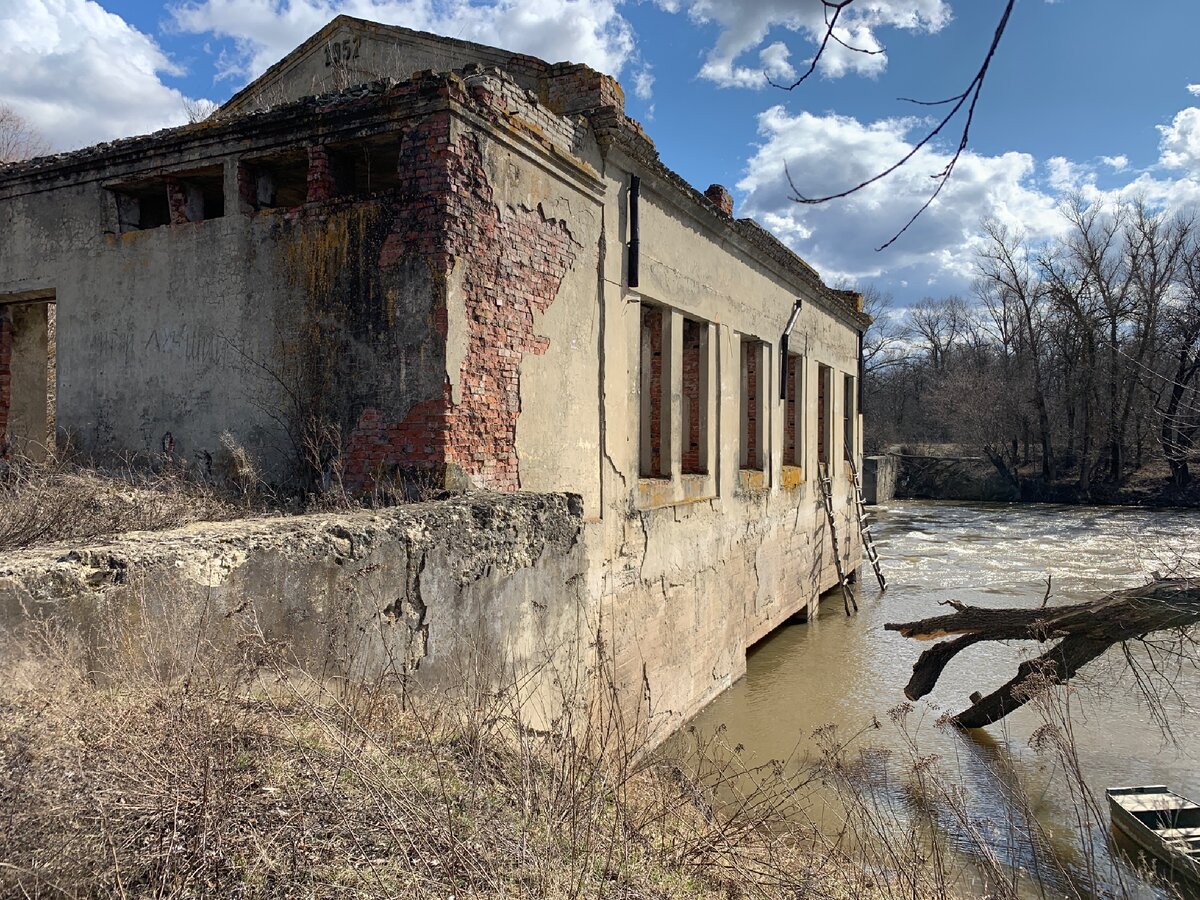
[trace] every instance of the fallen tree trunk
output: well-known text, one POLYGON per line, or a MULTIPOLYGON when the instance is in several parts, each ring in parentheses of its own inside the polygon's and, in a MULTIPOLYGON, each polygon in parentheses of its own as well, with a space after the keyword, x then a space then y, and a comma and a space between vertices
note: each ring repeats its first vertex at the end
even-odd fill
POLYGON ((988 696, 974 699, 971 706, 951 719, 963 728, 977 728, 992 724, 1028 701, 1030 681, 1035 675, 1052 683, 1062 683, 1109 648, 1156 632, 1185 629, 1200 621, 1200 584, 1184 579, 1158 579, 1144 586, 1118 591, 1097 600, 1064 606, 1029 608, 990 608, 969 606, 956 601, 947 601, 955 612, 906 623, 889 623, 883 627, 919 641, 950 637, 925 651, 915 664, 904 694, 913 701, 931 692, 947 664, 961 651, 981 641, 1027 640, 1058 643, 1039 657, 1021 663, 1014 678, 988 696))

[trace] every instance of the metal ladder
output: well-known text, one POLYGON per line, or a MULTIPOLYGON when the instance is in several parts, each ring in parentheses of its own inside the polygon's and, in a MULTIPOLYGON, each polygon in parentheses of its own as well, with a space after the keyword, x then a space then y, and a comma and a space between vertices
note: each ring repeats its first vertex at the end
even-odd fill
POLYGON ((833 489, 828 464, 820 463, 818 467, 818 481, 827 518, 836 572, 843 597, 845 611, 848 616, 852 614, 851 605, 854 612, 858 612, 858 605, 849 586, 840 551, 833 500, 833 489))
POLYGON ((886 591, 887 585, 881 566, 878 553, 875 546, 865 506, 860 477, 851 453, 847 451, 846 460, 851 474, 855 507, 863 547, 866 558, 871 564, 879 584, 881 591, 886 591))

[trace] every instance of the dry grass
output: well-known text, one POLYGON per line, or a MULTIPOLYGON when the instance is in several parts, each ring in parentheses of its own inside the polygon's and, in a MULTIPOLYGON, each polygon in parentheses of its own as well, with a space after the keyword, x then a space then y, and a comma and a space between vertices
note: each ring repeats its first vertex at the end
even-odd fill
MULTIPOLYGON (((1106 875, 1096 857, 1070 867, 1055 857, 1017 780, 998 770, 994 794, 1009 794, 1007 802, 974 809, 954 773, 923 753, 910 732, 908 705, 893 710, 892 721, 845 736, 832 726, 818 730, 819 758, 751 763, 742 748, 690 730, 667 751, 648 753, 640 722, 628 720, 617 703, 611 661, 601 647, 588 671, 590 691, 565 684, 559 699, 529 689, 545 672, 517 672, 485 653, 466 659, 448 686, 415 690, 405 672, 386 671, 366 683, 299 667, 289 645, 263 637, 249 601, 220 616, 205 596, 165 598, 133 585, 137 598, 120 610, 98 603, 85 631, 32 622, 0 644, 0 897, 488 898, 572 898, 914 900, 951 897, 1089 896, 1106 875)), ((1081 834, 1104 827, 1075 760, 1066 707, 1052 706, 1039 739, 1062 764, 1079 799, 1081 834)), ((1125 881, 1111 896, 1135 896, 1134 881, 1125 881)))
POLYGON ((21 897, 360 897, 713 898, 764 897, 863 898, 945 896, 928 866, 928 846, 879 847, 827 839, 802 813, 813 789, 834 767, 797 771, 775 762, 753 767, 718 737, 692 737, 688 751, 669 760, 647 753, 615 706, 600 665, 595 696, 586 709, 565 701, 549 729, 535 732, 521 725, 522 679, 497 680, 473 665, 451 689, 415 694, 390 677, 361 685, 299 670, 286 647, 264 640, 249 613, 237 613, 239 639, 220 647, 203 640, 182 603, 178 619, 167 625, 112 629, 97 638, 110 662, 103 677, 88 669, 74 636, 48 625, 32 626, 0 651, 0 895, 21 897))
POLYGON ((167 529, 199 521, 214 521, 243 517, 263 507, 262 503, 245 499, 191 479, 185 473, 167 469, 152 473, 131 469, 112 473, 60 463, 36 464, 20 461, 0 462, 0 551, 26 548, 66 540, 89 540, 134 531, 167 529))

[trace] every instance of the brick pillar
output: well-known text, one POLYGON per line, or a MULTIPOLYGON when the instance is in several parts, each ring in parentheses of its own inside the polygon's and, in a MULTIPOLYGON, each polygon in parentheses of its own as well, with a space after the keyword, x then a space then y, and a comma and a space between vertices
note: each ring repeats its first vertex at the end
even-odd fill
POLYGON ((8 456, 7 431, 7 423, 11 400, 11 363, 13 336, 11 317, 6 307, 0 306, 0 458, 8 456))
POLYGON ((170 218, 170 224, 175 225, 186 224, 189 220, 187 211, 188 201, 186 187, 175 178, 168 176, 166 180, 166 186, 170 218))
POLYGON ((336 194, 334 181, 327 149, 324 145, 313 145, 308 147, 307 202, 322 202, 333 198, 336 194))
POLYGON ((712 184, 705 190, 705 196, 726 216, 732 216, 733 210, 733 198, 729 191, 723 186, 719 184, 712 184))

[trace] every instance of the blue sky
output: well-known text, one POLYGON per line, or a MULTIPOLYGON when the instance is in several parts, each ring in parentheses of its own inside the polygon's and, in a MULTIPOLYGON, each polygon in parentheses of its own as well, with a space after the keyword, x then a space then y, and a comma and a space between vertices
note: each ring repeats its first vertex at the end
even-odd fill
POLYGON ((816 193, 842 189, 894 160, 920 135, 922 111, 897 97, 937 98, 961 91, 975 71, 1002 11, 1004 0, 857 0, 846 22, 855 43, 883 48, 879 55, 831 53, 818 76, 791 93, 766 86, 764 68, 785 79, 811 57, 821 25, 820 0, 200 0, 161 4, 116 0, 0 0, 0 45, 7 49, 0 96, 62 150, 184 122, 184 100, 220 102, 339 12, 440 32, 558 59, 586 62, 622 78, 629 112, 645 124, 666 163, 700 188, 717 181, 732 188, 740 215, 753 215, 837 284, 875 284, 904 306, 926 295, 969 294, 980 218, 994 216, 1036 238, 1052 237, 1062 227, 1056 206, 1069 191, 1110 203, 1138 195, 1171 212, 1188 212, 1200 202, 1200 61, 1193 48, 1200 31, 1200 2, 1176 0, 1134 5, 1116 0, 1019 0, 984 90, 968 152, 940 201, 892 249, 875 251, 923 202, 947 149, 934 147, 888 181, 847 201, 816 208, 792 204, 782 168, 786 160, 798 187, 816 193))

